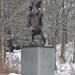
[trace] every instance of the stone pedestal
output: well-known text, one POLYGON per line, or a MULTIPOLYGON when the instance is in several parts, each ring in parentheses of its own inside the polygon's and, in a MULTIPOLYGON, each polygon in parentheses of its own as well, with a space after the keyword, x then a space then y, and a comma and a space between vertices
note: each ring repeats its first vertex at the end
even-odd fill
POLYGON ((54 48, 44 47, 26 47, 22 49, 22 75, 54 75, 55 65, 55 49, 54 48))

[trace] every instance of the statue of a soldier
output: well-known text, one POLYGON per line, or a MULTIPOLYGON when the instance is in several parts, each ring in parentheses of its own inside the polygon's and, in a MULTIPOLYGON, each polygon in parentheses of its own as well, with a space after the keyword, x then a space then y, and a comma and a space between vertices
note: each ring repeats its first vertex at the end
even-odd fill
POLYGON ((42 19, 43 15, 40 10, 41 6, 41 0, 36 0, 32 2, 30 6, 29 4, 29 12, 27 22, 27 26, 32 28, 31 35, 32 33, 32 40, 31 45, 36 46, 44 46, 45 42, 45 38, 43 34, 43 30, 42 32, 43 26, 42 19))

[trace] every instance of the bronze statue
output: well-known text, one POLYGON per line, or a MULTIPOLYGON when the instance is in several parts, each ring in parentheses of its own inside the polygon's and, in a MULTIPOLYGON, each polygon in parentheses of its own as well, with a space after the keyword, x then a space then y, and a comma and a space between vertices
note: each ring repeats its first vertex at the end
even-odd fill
POLYGON ((45 44, 45 38, 43 34, 42 28, 43 29, 43 23, 42 23, 43 14, 41 13, 40 9, 41 9, 41 3, 42 1, 41 0, 36 0, 34 1, 29 5, 29 14, 28 14, 28 19, 27 20, 28 22, 27 22, 27 25, 29 27, 31 26, 32 29, 31 34, 32 34, 32 41, 31 44, 35 45, 36 44, 38 46, 39 45, 39 46, 43 46, 45 44), (37 43, 37 41, 36 40, 41 40, 37 43), (35 42, 35 44, 33 44, 35 42), (38 35, 40 35, 38 36, 38 35), (39 37, 40 36, 40 37, 39 37), (37 39, 36 38, 37 38, 37 39), (38 39, 39 38, 39 39, 38 39), (40 44, 41 43, 41 44, 40 44))

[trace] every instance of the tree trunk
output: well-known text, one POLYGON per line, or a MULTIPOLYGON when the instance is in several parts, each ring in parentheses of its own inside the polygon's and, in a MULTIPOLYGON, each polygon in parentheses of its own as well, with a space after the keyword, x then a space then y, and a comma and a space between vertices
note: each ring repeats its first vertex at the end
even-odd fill
POLYGON ((62 45, 61 50, 61 54, 60 59, 61 57, 63 64, 65 61, 64 55, 64 51, 65 49, 64 50, 65 42, 65 37, 64 24, 65 20, 64 15, 64 0, 62 0, 62 45))
POLYGON ((1 72, 4 68, 4 58, 5 60, 4 54, 5 56, 4 49, 4 41, 5 43, 4 38, 4 30, 3 17, 3 0, 1 0, 0 4, 1 2, 1 19, 0 17, 1 22, 0 23, 1 27, 0 32, 1 30, 0 34, 1 36, 0 41, 1 39, 0 44, 0 64, 1 72))

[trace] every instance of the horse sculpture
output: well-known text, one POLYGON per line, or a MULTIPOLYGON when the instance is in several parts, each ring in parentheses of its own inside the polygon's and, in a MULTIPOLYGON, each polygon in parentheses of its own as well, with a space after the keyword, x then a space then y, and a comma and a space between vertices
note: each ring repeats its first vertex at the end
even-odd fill
POLYGON ((30 27, 31 25, 32 31, 31 32, 32 36, 32 40, 31 44, 35 45, 43 46, 45 43, 45 37, 44 37, 42 29, 43 29, 43 25, 42 21, 43 15, 40 10, 41 8, 41 2, 43 1, 39 0, 36 0, 32 2, 29 6, 29 12, 27 22, 27 27, 30 27), (38 41, 38 42, 37 43, 37 41, 38 41), (35 44, 33 44, 33 43, 34 43, 35 44))

